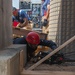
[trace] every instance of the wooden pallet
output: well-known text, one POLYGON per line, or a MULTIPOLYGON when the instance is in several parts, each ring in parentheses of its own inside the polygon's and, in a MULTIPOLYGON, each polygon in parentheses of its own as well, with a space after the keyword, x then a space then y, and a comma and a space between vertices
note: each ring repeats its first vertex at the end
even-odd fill
MULTIPOLYGON (((25 36, 30 32, 33 30, 29 30, 20 28, 13 28, 13 34, 24 36, 25 36)), ((37 32, 40 36, 40 38, 45 39, 47 39, 47 34, 45 33, 34 31, 37 32)))

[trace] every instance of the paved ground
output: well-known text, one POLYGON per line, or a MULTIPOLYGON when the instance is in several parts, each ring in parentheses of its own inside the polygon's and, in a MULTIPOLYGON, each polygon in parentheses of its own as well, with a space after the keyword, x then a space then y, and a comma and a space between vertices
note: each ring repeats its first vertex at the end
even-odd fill
MULTIPOLYGON (((34 70, 36 71, 36 70, 40 71, 44 70, 51 71, 71 71, 75 72, 75 62, 67 62, 65 63, 64 63, 60 65, 55 64, 53 65, 46 64, 42 64, 35 68, 34 70)), ((32 65, 34 65, 32 63, 28 63, 25 68, 26 69, 32 65)))

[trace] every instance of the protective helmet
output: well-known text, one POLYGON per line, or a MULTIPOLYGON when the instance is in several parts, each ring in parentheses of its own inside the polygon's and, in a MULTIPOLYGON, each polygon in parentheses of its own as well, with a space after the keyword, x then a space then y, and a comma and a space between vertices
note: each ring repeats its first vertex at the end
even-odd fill
POLYGON ((40 43, 40 39, 39 35, 35 32, 32 32, 28 33, 28 34, 26 38, 26 41, 31 44, 36 45, 38 45, 40 43))

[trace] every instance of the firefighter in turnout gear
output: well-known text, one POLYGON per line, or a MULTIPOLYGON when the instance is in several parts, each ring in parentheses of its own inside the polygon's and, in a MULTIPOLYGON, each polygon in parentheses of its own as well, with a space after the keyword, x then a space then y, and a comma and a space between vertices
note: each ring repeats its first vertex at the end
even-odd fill
POLYGON ((52 50, 56 49, 57 47, 56 43, 51 40, 40 39, 40 37, 38 33, 34 32, 29 32, 25 38, 25 36, 20 38, 17 38, 13 40, 13 44, 26 44, 27 46, 27 56, 28 62, 33 56, 33 54, 39 45, 44 46, 50 47, 52 50))

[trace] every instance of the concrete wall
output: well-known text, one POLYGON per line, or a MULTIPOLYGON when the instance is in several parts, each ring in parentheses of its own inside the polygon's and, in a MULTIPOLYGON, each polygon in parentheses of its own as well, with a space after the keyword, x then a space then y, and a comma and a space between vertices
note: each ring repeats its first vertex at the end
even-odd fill
MULTIPOLYGON (((59 46, 69 39, 73 36, 75 35, 75 8, 74 4, 75 6, 75 1, 73 0, 51 0, 50 7, 50 13, 49 26, 50 24, 49 33, 49 39, 55 41, 58 45, 59 46)), ((61 51, 64 53, 73 52, 75 49, 75 41, 73 42, 67 46, 61 51)), ((75 55, 70 55, 72 56, 69 55, 68 57, 73 57, 71 58, 75 57, 75 55)))
POLYGON ((11 44, 12 44, 12 0, 0 0, 0 49, 8 46, 11 44))
POLYGON ((21 69, 22 69, 21 66, 23 67, 24 67, 24 66, 26 63, 26 57, 27 59, 26 54, 26 46, 24 45, 12 45, 4 49, 0 52, 0 75, 20 75, 21 69), (25 51, 24 52, 24 57, 20 59, 20 53, 21 50, 25 51), (23 61, 24 62, 20 61, 22 62, 19 61, 21 60, 23 59, 23 61), (22 63, 25 63, 24 64, 23 66, 22 65, 22 63))
MULTIPOLYGON (((62 1, 62 11, 61 15, 62 13, 61 18, 61 43, 60 44, 64 43, 65 41, 71 38, 71 37, 75 35, 75 8, 74 4, 75 6, 75 1, 73 0, 68 1, 68 0, 63 1, 63 0, 62 1)), ((71 52, 75 53, 74 51, 75 49, 75 41, 71 43, 63 49, 63 51, 64 53, 71 52), (65 52, 65 50, 66 50, 66 51, 65 52)), ((68 57, 71 57, 75 59, 74 56, 75 58, 75 54, 72 54, 68 57)))

